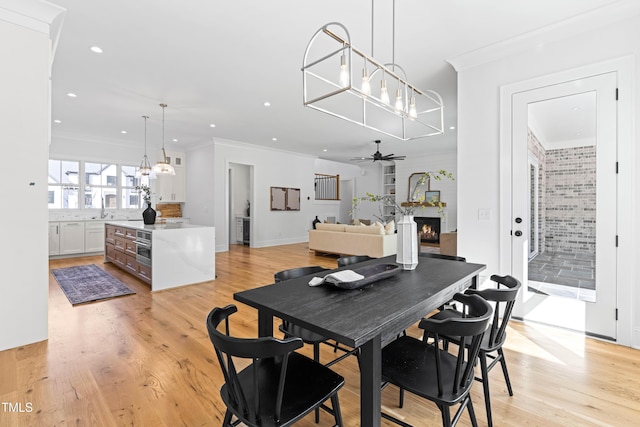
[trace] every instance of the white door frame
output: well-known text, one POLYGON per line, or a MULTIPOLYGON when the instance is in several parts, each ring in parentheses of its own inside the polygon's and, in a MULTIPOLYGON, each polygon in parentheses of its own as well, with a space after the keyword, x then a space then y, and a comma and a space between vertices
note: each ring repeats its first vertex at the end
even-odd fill
POLYGON ((617 304, 618 313, 617 332, 617 343, 628 346, 639 339, 633 337, 633 295, 634 267, 637 249, 633 233, 634 202, 633 191, 635 179, 634 172, 633 121, 634 57, 628 56, 507 85, 500 87, 500 164, 505 167, 500 167, 500 271, 511 272, 511 264, 512 196, 510 163, 512 156, 511 142, 512 128, 511 116, 514 94, 521 92, 604 73, 617 72, 618 78, 618 88, 621 95, 618 102, 617 128, 618 132, 618 161, 619 165, 618 182, 618 194, 626 197, 618 197, 618 209, 617 218, 618 230, 628 230, 619 235, 618 246, 619 255, 616 270, 618 281, 617 304))

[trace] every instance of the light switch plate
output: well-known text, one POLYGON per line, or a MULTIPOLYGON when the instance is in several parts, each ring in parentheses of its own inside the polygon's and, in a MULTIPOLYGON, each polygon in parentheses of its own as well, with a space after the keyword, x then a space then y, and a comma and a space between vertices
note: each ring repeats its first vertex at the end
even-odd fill
POLYGON ((478 220, 481 221, 490 221, 491 217, 491 210, 489 209, 479 209, 478 212, 478 220))

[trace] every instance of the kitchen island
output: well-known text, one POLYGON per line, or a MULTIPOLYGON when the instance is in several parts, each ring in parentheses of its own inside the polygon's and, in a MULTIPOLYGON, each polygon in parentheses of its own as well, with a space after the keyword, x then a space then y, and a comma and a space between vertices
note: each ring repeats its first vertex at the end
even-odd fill
POLYGON ((110 262, 151 285, 151 290, 155 291, 202 282, 215 279, 215 227, 174 223, 146 225, 141 221, 106 221, 105 226, 105 262, 110 262))

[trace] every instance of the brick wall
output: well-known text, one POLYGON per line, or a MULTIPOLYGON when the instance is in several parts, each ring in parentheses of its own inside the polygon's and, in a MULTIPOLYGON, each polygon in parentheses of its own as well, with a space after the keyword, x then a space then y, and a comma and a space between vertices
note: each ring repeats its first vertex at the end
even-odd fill
POLYGON ((595 253, 596 185, 596 146, 590 146, 569 148, 545 151, 533 133, 529 132, 529 153, 540 161, 539 176, 539 210, 540 244, 538 249, 541 253, 546 251, 578 253, 595 253))
POLYGON ((568 251, 573 253, 580 252, 586 252, 595 253, 596 197, 596 146, 588 146, 546 151, 546 157, 545 214, 546 220, 545 235, 546 249, 558 252, 568 251))

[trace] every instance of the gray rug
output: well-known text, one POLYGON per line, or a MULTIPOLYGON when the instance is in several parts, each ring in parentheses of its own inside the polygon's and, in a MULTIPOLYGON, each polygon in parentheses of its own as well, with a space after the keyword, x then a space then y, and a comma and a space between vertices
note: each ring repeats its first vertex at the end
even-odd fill
POLYGON ((72 305, 85 303, 127 295, 136 294, 121 282, 94 264, 56 269, 53 269, 51 272, 72 305))

